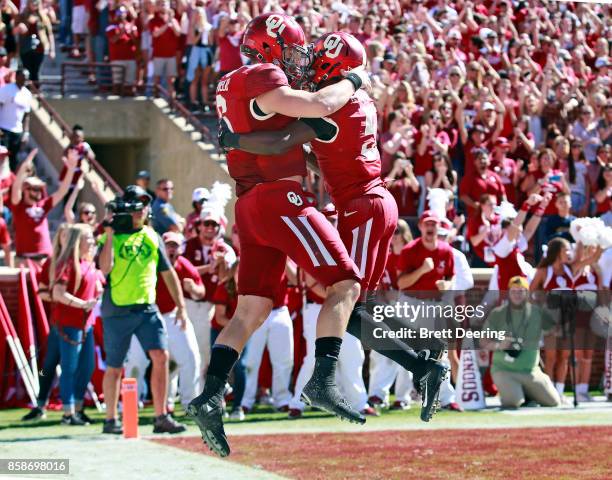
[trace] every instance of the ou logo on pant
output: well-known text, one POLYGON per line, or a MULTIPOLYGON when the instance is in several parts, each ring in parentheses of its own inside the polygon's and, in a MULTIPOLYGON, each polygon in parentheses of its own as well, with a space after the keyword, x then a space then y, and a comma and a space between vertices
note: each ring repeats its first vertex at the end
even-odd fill
POLYGON ((299 207, 299 206, 303 205, 303 201, 301 197, 297 194, 294 192, 288 192, 287 194, 287 198, 290 203, 294 205, 299 207))

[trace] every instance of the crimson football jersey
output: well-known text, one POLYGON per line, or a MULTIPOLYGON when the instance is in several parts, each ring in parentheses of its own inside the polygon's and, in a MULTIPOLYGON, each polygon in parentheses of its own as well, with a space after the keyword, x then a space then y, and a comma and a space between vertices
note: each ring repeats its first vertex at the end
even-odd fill
MULTIPOLYGON (((256 104, 255 99, 262 94, 283 86, 288 86, 287 78, 280 68, 270 63, 265 63, 242 67, 227 74, 219 81, 216 93, 216 107, 219 118, 225 122, 230 130, 235 133, 246 133, 265 130, 280 130, 296 119, 274 113, 264 114, 256 104)), ((276 156, 257 155, 235 149, 228 152, 227 159, 229 174, 236 182, 236 194, 239 196, 257 184, 297 175, 306 176, 306 168, 301 146, 296 146, 284 154, 276 156)))
POLYGON ((377 111, 373 101, 365 91, 359 89, 344 107, 328 117, 320 119, 301 119, 317 132, 318 138, 312 141, 312 147, 318 161, 328 191, 337 208, 342 209, 342 205, 352 199, 360 196, 375 187, 383 184, 381 177, 381 160, 377 145, 377 111), (325 130, 325 136, 320 135, 325 130))

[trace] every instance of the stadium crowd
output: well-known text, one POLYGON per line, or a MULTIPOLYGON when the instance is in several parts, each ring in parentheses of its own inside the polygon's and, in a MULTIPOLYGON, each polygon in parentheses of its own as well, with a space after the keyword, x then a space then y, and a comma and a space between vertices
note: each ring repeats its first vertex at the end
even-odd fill
MULTIPOLYGON (((239 52, 240 38, 250 18, 272 10, 292 14, 313 41, 324 32, 347 30, 365 45, 377 109, 382 175, 397 202, 401 219, 393 240, 384 288, 409 292, 417 286, 397 285, 397 272, 417 272, 419 290, 438 290, 438 280, 449 281, 445 290, 467 290, 474 286, 471 267, 494 267, 490 290, 520 289, 543 290, 570 288, 600 291, 611 288, 611 250, 579 243, 569 231, 573 221, 581 217, 597 217, 612 227, 612 99, 610 95, 610 5, 540 1, 401 1, 379 2, 176 1, 44 2, 32 0, 21 6, 7 0, 2 3, 3 46, 0 50, 0 114, 3 203, 0 236, 7 266, 29 259, 41 264, 40 281, 53 305, 53 328, 44 370, 51 373, 61 364, 60 388, 67 425, 88 423, 82 402, 93 367, 93 326, 104 279, 94 261, 95 241, 105 232, 99 222, 104 216, 90 203, 78 203, 80 164, 95 155, 77 125, 66 152, 58 191, 48 196, 45 183, 34 174, 35 149, 20 161, 19 152, 28 142, 28 78, 37 83, 43 58, 56 56, 52 24, 59 23, 58 47, 85 61, 108 61, 124 66, 126 78, 113 77, 116 88, 138 89, 150 83, 163 83, 192 109, 214 109, 215 80, 246 62, 239 52), (46 216, 65 198, 65 223, 58 229, 53 245, 46 216), (13 73, 7 65, 17 55, 24 68, 13 73)), ((167 326, 169 351, 161 363, 173 365, 167 397, 172 407, 177 390, 185 407, 197 393, 207 367, 211 344, 231 316, 236 305, 236 275, 240 248, 235 224, 230 231, 223 209, 228 199, 227 188, 217 184, 193 190, 193 211, 178 213, 173 205, 173 179, 153 179, 145 170, 135 178, 139 198, 151 215, 151 226, 161 236, 166 264, 177 272, 182 292, 179 301, 157 281, 157 304, 167 326), (182 300, 191 322, 171 329, 182 300)), ((267 348, 272 369, 270 401, 277 410, 299 419, 305 407, 298 396, 313 367, 313 352, 308 348, 300 370, 294 363, 293 315, 301 313, 306 344, 314 345, 314 325, 325 290, 288 261, 286 273, 287 295, 275 301, 273 313, 250 341, 233 374, 231 417, 242 420, 254 406, 263 351, 267 348)), ((389 391, 395 382, 396 401, 390 408, 405 409, 414 399, 410 375, 376 353, 369 356, 369 388, 363 382, 364 349, 347 334, 339 362, 340 383, 349 401, 365 414, 375 415, 389 403, 389 391)), ((544 371, 537 381, 544 384, 544 396, 526 390, 531 401, 545 396, 544 404, 560 404, 568 373, 569 352, 558 332, 545 334, 544 371)), ((525 398, 505 372, 513 362, 496 354, 491 375, 484 377, 487 394, 500 393, 503 406, 519 406, 525 398)), ((580 401, 587 401, 593 351, 583 347, 578 354, 576 382, 580 401)), ((143 399, 148 358, 133 337, 126 369, 140 378, 143 399)), ((461 411, 453 391, 460 356, 451 350, 452 379, 443 384, 441 406, 461 411)), ((320 177, 311 172, 306 183, 333 219, 333 209, 320 177)), ((38 405, 25 418, 42 418, 54 374, 43 376, 38 405)), ((167 417, 161 431, 180 431, 183 426, 167 417)), ((520 366, 527 375, 538 365, 533 358, 520 366)), ((583 321, 579 335, 593 335, 583 321)))

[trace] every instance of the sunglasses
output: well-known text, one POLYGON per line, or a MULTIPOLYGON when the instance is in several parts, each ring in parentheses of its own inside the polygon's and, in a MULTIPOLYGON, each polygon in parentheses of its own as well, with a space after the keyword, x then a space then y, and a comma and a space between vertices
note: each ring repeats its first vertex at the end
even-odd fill
POLYGON ((83 215, 95 215, 97 211, 85 210, 80 213, 83 215))
POLYGON ((394 235, 398 235, 402 233, 400 229, 396 229, 394 232, 394 235))
POLYGON ((216 227, 219 225, 214 221, 209 220, 207 221, 202 222, 202 225, 206 227, 216 227))
POLYGON ((38 187, 27 187, 23 190, 37 193, 42 193, 42 188, 38 187))
POLYGON ((161 189, 163 191, 173 191, 174 189, 174 187, 166 187, 161 189))

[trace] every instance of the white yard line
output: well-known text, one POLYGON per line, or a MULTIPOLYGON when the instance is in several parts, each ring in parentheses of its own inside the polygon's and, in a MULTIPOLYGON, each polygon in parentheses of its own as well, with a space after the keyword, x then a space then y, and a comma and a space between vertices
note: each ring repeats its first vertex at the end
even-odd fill
MULTIPOLYGON (((183 450, 140 439, 136 440, 124 440, 119 437, 97 436, 67 439, 61 438, 21 441, 1 444, 1 458, 70 458, 70 476, 53 475, 53 477, 92 480, 120 480, 129 478, 131 480, 148 480, 176 478, 183 480, 229 480, 238 479, 261 480, 281 480, 285 478, 271 473, 213 457, 183 450)), ((41 476, 32 475, 27 478, 49 478, 49 475, 41 476)), ((19 477, 24 480, 24 476, 19 477)))

